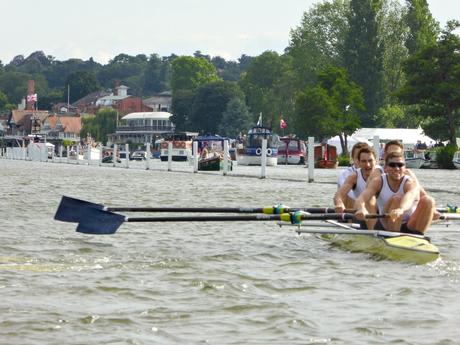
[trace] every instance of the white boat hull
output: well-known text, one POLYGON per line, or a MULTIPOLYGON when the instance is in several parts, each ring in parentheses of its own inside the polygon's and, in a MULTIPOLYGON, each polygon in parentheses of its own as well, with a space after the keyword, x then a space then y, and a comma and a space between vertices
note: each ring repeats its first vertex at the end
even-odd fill
POLYGON ((422 158, 406 158, 405 160, 407 168, 414 169, 420 169, 426 162, 426 160, 422 158))
POLYGON ((286 160, 288 165, 294 165, 305 164, 305 160, 303 156, 297 155, 288 155, 286 158, 286 155, 278 155, 278 156, 277 160, 278 164, 286 164, 286 160))
POLYGON ((458 152, 455 152, 452 162, 456 169, 460 169, 460 151, 456 151, 458 152))
MULTIPOLYGON (((238 154, 236 158, 237 158, 237 164, 240 165, 248 165, 246 166, 255 165, 261 165, 261 156, 248 155, 242 154, 238 154)), ((267 157, 266 161, 266 165, 269 166, 276 166, 278 163, 277 157, 269 156, 271 157, 267 157)))

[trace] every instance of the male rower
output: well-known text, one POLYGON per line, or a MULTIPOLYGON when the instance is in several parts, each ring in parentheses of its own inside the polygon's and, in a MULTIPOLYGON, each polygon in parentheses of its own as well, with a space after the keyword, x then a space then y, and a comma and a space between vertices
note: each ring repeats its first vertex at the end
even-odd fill
MULTIPOLYGON (((355 216, 362 221, 369 212, 365 205, 375 196, 377 199, 377 204, 380 214, 389 214, 389 218, 383 218, 378 221, 384 230, 408 233, 419 234, 423 235, 430 225, 432 220, 435 209, 435 200, 427 195, 420 195, 419 185, 413 178, 409 177, 406 173, 405 163, 403 154, 399 152, 390 152, 385 158, 385 173, 380 176, 369 181, 367 186, 355 202, 356 211, 355 216)), ((378 223, 376 228, 380 228, 378 223)))
MULTIPOLYGON (((337 186, 338 190, 345 182, 347 177, 355 173, 360 166, 358 155, 359 151, 363 148, 369 148, 370 146, 366 143, 362 142, 358 142, 352 147, 351 156, 353 161, 352 165, 346 168, 341 171, 338 177, 337 186)), ((347 195, 343 198, 343 202, 346 207, 344 208, 352 208, 354 204, 355 196, 353 192, 349 191, 347 195)))
MULTIPOLYGON (((400 141, 396 140, 391 140, 385 144, 384 151, 384 158, 389 154, 393 152, 397 152, 403 154, 404 154, 404 146, 400 141)), ((420 184, 418 179, 411 169, 405 168, 405 174, 412 178, 418 186, 420 191, 420 197, 428 195, 424 188, 420 184)), ((385 172, 383 169, 375 169, 371 174, 370 178, 378 177, 385 172)), ((440 214, 435 208, 434 213, 434 219, 439 219, 440 214)))
MULTIPOLYGON (((350 199, 354 202, 365 189, 369 177, 376 166, 376 158, 374 150, 369 147, 364 147, 358 151, 357 157, 359 162, 359 168, 354 173, 350 174, 340 188, 339 188, 334 196, 334 202, 336 213, 342 213, 346 211, 345 202, 350 199)), ((374 213, 376 209, 375 202, 375 198, 372 198, 366 207, 374 213)), ((373 229, 376 219, 366 220, 366 225, 368 229, 373 229)))

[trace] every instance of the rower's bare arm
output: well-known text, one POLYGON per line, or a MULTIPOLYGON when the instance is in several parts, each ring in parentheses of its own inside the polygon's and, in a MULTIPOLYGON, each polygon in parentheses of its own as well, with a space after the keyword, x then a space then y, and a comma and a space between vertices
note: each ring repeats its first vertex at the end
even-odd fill
POLYGON ((366 208, 366 203, 370 201, 372 197, 377 195, 377 194, 381 188, 381 179, 379 175, 378 177, 371 179, 368 183, 365 190, 361 194, 356 200, 355 203, 356 212, 355 214, 358 219, 364 220, 366 214, 368 214, 368 210, 366 208))
POLYGON ((428 194, 427 193, 423 187, 421 186, 419 181, 415 174, 410 169, 406 169, 406 175, 408 175, 411 179, 415 181, 419 188, 420 196, 421 197, 422 197, 428 194))
POLYGON ((420 192, 419 184, 415 180, 411 179, 405 183, 404 188, 404 195, 400 203, 400 207, 403 211, 404 212, 412 208, 413 205, 416 199, 418 199, 420 192))
POLYGON ((356 176, 357 176, 354 172, 352 175, 348 176, 344 183, 342 185, 337 191, 335 194, 333 199, 335 207, 337 213, 343 213, 345 209, 345 205, 344 201, 346 198, 347 193, 351 190, 356 183, 357 179, 356 176))

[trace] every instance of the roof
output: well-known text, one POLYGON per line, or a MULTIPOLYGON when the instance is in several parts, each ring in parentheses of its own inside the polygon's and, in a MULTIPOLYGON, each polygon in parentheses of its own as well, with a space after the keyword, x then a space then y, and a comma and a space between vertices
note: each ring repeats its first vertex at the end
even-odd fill
POLYGON ((171 113, 167 112, 135 112, 126 115, 122 117, 122 120, 129 120, 146 119, 167 120, 169 120, 172 115, 171 113))
POLYGON ((113 105, 114 102, 128 98, 132 96, 130 95, 108 95, 97 99, 96 103, 96 106, 108 106, 113 105))
POLYGON ((368 140, 373 141, 374 136, 378 136, 380 141, 399 140, 404 144, 413 145, 417 143, 417 141, 425 142, 428 145, 434 144, 435 140, 425 135, 421 127, 413 129, 399 128, 363 128, 359 129, 353 133, 353 137, 362 137, 368 140))
POLYGON ((59 121, 65 133, 75 133, 79 134, 81 130, 82 126, 81 117, 77 116, 49 116, 47 120, 50 125, 51 129, 55 129, 59 121))

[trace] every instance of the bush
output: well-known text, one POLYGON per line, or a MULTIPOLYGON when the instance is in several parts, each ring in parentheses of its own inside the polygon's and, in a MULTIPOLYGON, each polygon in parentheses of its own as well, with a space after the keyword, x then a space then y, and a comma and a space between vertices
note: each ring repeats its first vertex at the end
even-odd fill
POLYGON ((339 155, 338 158, 339 166, 350 166, 351 162, 351 158, 347 155, 339 155))
POLYGON ((436 151, 436 160, 440 168, 445 169, 454 169, 455 167, 453 164, 452 160, 455 153, 457 149, 456 145, 449 144, 448 146, 438 148, 436 151))

